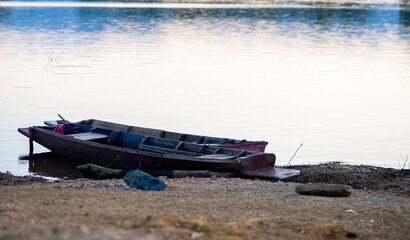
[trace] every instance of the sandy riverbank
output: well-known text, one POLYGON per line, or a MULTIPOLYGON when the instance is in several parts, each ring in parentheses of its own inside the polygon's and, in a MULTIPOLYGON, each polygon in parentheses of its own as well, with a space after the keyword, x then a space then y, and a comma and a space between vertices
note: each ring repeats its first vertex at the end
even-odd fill
POLYGON ((301 176, 289 180, 293 182, 278 182, 233 178, 192 178, 172 179, 162 178, 169 187, 163 191, 141 191, 124 186, 122 180, 108 180, 98 181, 92 180, 66 181, 47 183, 38 179, 14 177, 6 174, 0 174, 0 239, 243 239, 342 239, 354 237, 358 239, 407 239, 410 234, 410 175, 408 170, 404 171, 390 169, 332 164, 293 167, 303 170, 301 176), (351 198, 337 198, 299 195, 293 191, 298 182, 316 182, 345 183, 355 188, 351 198), (109 187, 96 187, 96 183, 106 183, 109 187))

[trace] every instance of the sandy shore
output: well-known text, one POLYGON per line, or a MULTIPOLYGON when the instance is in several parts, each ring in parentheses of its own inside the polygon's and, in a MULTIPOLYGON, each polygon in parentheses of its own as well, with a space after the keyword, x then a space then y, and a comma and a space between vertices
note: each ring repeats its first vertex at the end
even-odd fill
POLYGON ((410 222, 409 171, 387 170, 371 167, 362 167, 331 164, 315 166, 293 166, 302 170, 302 175, 289 182, 256 180, 235 178, 187 178, 175 179, 161 178, 169 186, 163 191, 145 191, 128 188, 121 179, 113 180, 92 180, 84 179, 49 183, 35 178, 19 178, 4 174, 0 174, 0 239, 344 239, 348 238, 367 239, 410 239, 410 222), (315 182, 327 178, 326 182, 345 181, 355 188, 351 197, 340 198, 298 195, 294 190, 295 186, 305 181, 315 182), (380 179, 375 184, 369 183, 377 174, 380 179), (99 183, 106 183, 109 187, 97 187, 99 183), (343 171, 350 173, 339 180, 343 171), (364 186, 360 185, 363 180, 368 184, 364 186), (390 176, 381 179, 384 173, 390 176))

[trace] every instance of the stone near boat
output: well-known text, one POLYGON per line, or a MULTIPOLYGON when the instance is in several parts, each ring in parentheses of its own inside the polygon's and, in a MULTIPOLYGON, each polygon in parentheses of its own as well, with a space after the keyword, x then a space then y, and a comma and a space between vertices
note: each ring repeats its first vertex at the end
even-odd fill
POLYGON ((116 179, 123 178, 127 172, 126 170, 121 170, 108 168, 100 166, 90 163, 86 164, 77 166, 77 170, 83 174, 83 176, 87 178, 100 180, 105 179, 116 179))
POLYGON ((350 186, 346 185, 338 184, 305 184, 303 185, 298 185, 295 187, 295 191, 300 194, 305 195, 315 195, 319 196, 338 197, 349 197, 351 194, 353 190, 350 186))
MULTIPOLYGON (((227 172, 215 172, 207 170, 175 170, 171 171, 143 171, 146 173, 154 177, 164 176, 168 178, 183 178, 187 177, 206 178, 212 178, 210 177, 216 178, 221 177, 225 178, 240 177, 240 175, 238 174, 227 172)), ((100 180, 107 179, 119 179, 124 177, 128 172, 127 170, 122 170, 99 166, 91 163, 86 164, 77 166, 77 170, 82 173, 84 177, 92 179, 100 180)))
POLYGON ((143 190, 163 190, 166 188, 166 184, 162 181, 158 179, 153 177, 150 175, 138 170, 132 170, 134 171, 129 171, 123 178, 126 184, 131 187, 143 190))

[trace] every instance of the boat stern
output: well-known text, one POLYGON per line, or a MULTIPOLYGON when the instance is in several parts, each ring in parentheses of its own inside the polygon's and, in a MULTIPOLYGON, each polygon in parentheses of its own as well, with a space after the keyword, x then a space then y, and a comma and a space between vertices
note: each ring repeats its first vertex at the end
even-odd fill
POLYGON ((300 171, 295 169, 278 168, 274 168, 276 157, 273 153, 266 154, 260 153, 262 154, 257 154, 246 157, 241 160, 242 174, 249 177, 256 177, 272 179, 282 179, 298 175, 300 174, 300 171))

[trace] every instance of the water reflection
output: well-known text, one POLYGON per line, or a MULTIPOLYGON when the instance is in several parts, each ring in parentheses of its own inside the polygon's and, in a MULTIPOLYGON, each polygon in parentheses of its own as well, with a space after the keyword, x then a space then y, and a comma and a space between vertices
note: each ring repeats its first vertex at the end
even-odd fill
MULTIPOLYGON (((286 164, 302 140, 304 146, 292 163, 308 163, 334 160, 397 167, 397 158, 410 153, 410 112, 409 108, 410 66, 410 13, 407 1, 392 1, 385 5, 352 1, 312 2, 272 1, 261 4, 223 4, 165 3, 91 2, 15 2, 1 1, 0 6, 0 110, 0 170, 14 170, 18 156, 27 151, 26 139, 16 132, 17 128, 40 124, 45 120, 52 120, 58 112, 72 120, 95 118, 128 124, 199 134, 270 141, 267 150, 278 155, 278 164, 286 164)), ((36 152, 46 151, 37 146, 36 152)))
POLYGON ((47 152, 49 153, 44 153, 34 154, 32 160, 27 156, 19 157, 20 164, 28 165, 28 171, 34 175, 38 176, 42 176, 51 178, 66 179, 72 179, 81 178, 83 174, 77 171, 77 166, 83 164, 83 163, 78 162, 71 160, 66 159, 60 156, 47 152))
MULTIPOLYGON (((235 32, 239 31, 242 35, 253 34, 255 30, 265 30, 291 37, 302 34, 312 34, 326 32, 344 35, 348 37, 361 37, 369 31, 379 34, 388 33, 401 36, 401 32, 408 32, 410 23, 410 11, 403 11, 399 9, 345 9, 325 8, 299 9, 295 8, 261 9, 204 9, 118 8, 84 8, 68 7, 66 8, 33 8, 29 9, 23 8, 0 8, 0 28, 27 31, 37 30, 59 32, 93 32, 110 31, 119 32, 130 31, 136 34, 147 34, 153 30, 161 30, 161 26, 178 22, 184 22, 184 24, 195 25, 199 28, 213 29, 220 34, 226 31, 235 32), (269 24, 277 25, 278 29, 266 28, 269 24)), ((326 41, 324 38, 319 41, 326 41)))

